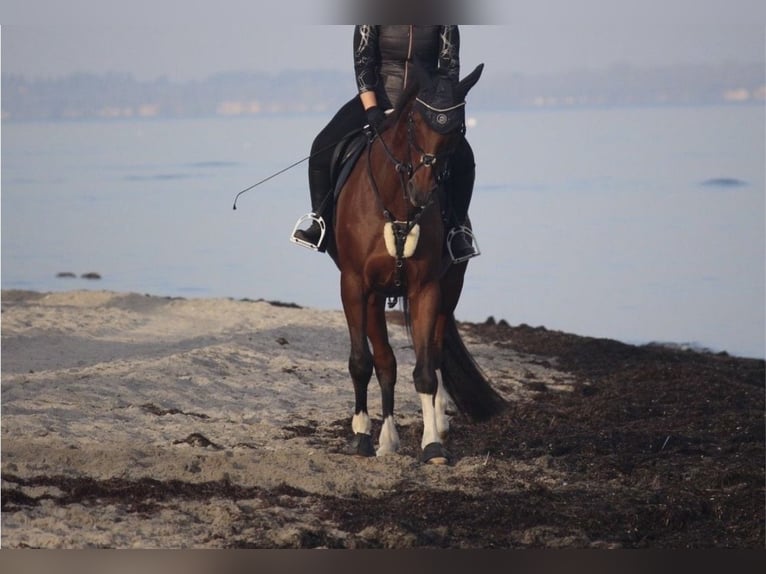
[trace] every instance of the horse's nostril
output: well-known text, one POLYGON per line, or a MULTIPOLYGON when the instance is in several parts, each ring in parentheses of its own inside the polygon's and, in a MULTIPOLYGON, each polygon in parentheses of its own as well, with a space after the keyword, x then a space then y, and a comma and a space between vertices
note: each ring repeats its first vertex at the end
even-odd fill
POLYGON ((429 191, 420 187, 414 182, 410 181, 408 184, 408 196, 411 203, 414 207, 419 208, 424 207, 428 203, 429 197, 429 191))

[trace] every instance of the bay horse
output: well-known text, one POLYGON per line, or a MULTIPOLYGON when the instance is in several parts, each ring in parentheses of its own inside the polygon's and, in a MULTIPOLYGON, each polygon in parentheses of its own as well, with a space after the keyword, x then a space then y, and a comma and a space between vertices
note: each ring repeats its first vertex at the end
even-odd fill
POLYGON ((478 80, 483 69, 483 63, 461 81, 451 81, 440 75, 431 78, 417 66, 416 78, 376 136, 370 138, 367 147, 339 191, 334 220, 334 233, 328 233, 327 250, 339 269, 341 296, 350 336, 349 371, 355 391, 355 409, 352 421, 355 453, 366 457, 396 452, 400 441, 394 421, 394 390, 398 366, 388 337, 385 303, 401 298, 405 324, 413 345, 416 361, 413 373, 414 385, 421 399, 423 421, 422 460, 436 465, 449 462, 444 443, 449 424, 446 409, 449 394, 458 409, 472 420, 485 420, 502 409, 504 401, 493 389, 461 340, 454 314, 463 286, 467 262, 453 263, 445 244, 446 225, 445 184, 450 155, 465 133, 465 96, 478 80), (374 368, 381 389, 383 423, 377 450, 373 447, 371 422, 367 409, 367 389, 374 368))

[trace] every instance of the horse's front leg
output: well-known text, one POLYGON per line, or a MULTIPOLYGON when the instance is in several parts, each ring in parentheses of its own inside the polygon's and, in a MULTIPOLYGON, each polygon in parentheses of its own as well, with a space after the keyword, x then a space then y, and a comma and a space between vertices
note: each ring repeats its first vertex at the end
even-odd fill
POLYGON ((432 283, 423 288, 410 299, 411 307, 411 322, 413 342, 416 356, 416 364, 413 374, 415 387, 420 396, 424 428, 421 443, 423 461, 432 464, 444 464, 448 462, 447 453, 442 443, 440 432, 443 428, 443 422, 436 401, 439 383, 436 374, 438 353, 435 347, 434 331, 440 300, 440 292, 438 283, 432 283))
POLYGON ((397 365, 394 353, 389 341, 385 313, 385 297, 373 295, 369 299, 367 334, 372 347, 375 371, 381 390, 383 423, 379 439, 378 456, 394 453, 399 449, 400 441, 394 420, 394 391, 397 373, 397 365))
POLYGON ((362 456, 375 456, 371 435, 371 423, 367 407, 367 391, 373 368, 373 361, 367 340, 366 329, 367 318, 366 311, 366 303, 361 286, 361 281, 358 277, 348 274, 341 274, 341 296, 348 326, 350 339, 349 372, 354 386, 355 396, 355 406, 352 424, 356 454, 362 456))

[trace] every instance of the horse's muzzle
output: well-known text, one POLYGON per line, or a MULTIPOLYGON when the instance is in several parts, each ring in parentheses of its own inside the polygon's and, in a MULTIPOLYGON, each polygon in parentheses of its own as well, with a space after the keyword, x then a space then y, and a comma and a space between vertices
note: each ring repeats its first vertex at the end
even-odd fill
POLYGON ((438 187, 436 182, 432 180, 428 180, 428 184, 426 188, 418 184, 412 178, 407 183, 408 197, 413 206, 417 208, 425 207, 428 202, 430 201, 432 194, 438 187))

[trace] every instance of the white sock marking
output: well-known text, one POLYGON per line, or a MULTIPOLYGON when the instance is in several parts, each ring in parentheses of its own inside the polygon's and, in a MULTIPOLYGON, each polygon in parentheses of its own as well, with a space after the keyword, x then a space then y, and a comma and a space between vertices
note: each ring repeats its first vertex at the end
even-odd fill
POLYGON ((366 412, 361 412, 353 416, 352 421, 352 430, 354 433, 371 434, 371 420, 366 412))
POLYGON ((419 393, 421 400, 424 427, 423 431, 423 435, 421 443, 421 449, 431 443, 441 443, 437 429, 436 414, 434 404, 434 395, 419 393))
POLYGON ((384 420, 379 439, 379 447, 376 453, 379 456, 394 453, 399 449, 400 443, 393 416, 388 416, 384 420))

